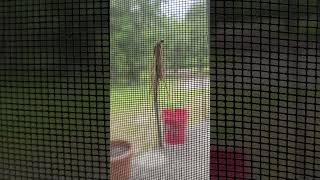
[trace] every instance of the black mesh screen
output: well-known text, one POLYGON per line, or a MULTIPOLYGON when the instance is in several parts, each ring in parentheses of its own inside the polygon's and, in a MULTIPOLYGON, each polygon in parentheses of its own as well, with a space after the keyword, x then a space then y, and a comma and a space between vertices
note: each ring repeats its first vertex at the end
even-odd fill
POLYGON ((260 1, 211 1, 210 6, 211 66, 211 179, 230 177, 244 179, 320 179, 319 152, 319 66, 319 1, 313 0, 262 0, 260 1), (225 158, 229 158, 228 163, 225 158))
MULTIPOLYGON (((119 144, 129 143, 132 147, 131 160, 131 178, 135 180, 154 179, 178 179, 209 179, 209 61, 207 0, 192 1, 186 0, 174 0, 170 1, 158 0, 150 0, 124 1, 112 0, 110 12, 111 34, 111 58, 110 65, 111 79, 110 120, 111 142, 111 152, 120 149, 119 144), (161 58, 158 52, 162 53, 161 58)), ((111 164, 111 173, 118 173, 118 177, 127 173, 128 167, 120 166, 115 167, 117 163, 115 159, 111 164)))
POLYGON ((0 2, 1 59, 0 64, 0 111, 1 128, 0 159, 0 179, 107 179, 107 170, 110 169, 109 179, 205 179, 209 177, 209 81, 207 0, 194 1, 180 0, 175 1, 155 0, 118 1, 94 0, 12 0, 0 2), (107 143, 109 130, 111 131, 111 144, 107 143))
POLYGON ((107 108, 109 68, 108 64, 109 50, 108 16, 109 10, 109 2, 96 0, 75 0, 71 1, 47 0, 9 0, 0 2, 0 59, 0 169, 0 179, 106 179, 107 171, 107 141, 108 125, 107 120, 109 112, 107 108))
POLYGON ((259 1, 153 0, 120 1, 88 0, 11 0, 0 1, 0 179, 109 179, 139 179, 210 179, 228 179, 320 179, 319 146, 319 73, 319 18, 320 2, 316 0, 263 0, 259 1), (210 164, 209 159, 209 115, 211 120, 210 164), (209 112, 209 76, 211 89, 210 98, 211 107, 209 112))

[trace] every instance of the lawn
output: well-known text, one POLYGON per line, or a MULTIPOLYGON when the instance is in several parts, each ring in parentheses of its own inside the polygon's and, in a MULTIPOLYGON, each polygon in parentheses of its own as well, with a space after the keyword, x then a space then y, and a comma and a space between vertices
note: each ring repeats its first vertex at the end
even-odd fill
MULTIPOLYGON (((213 120, 211 121, 212 125, 210 138, 214 139, 225 140, 230 140, 231 143, 236 140, 240 142, 243 137, 243 134, 249 134, 253 131, 259 131, 265 127, 272 128, 273 131, 276 131, 280 124, 290 120, 280 120, 280 116, 283 117, 295 110, 296 107, 297 97, 292 91, 291 94, 279 93, 273 93, 265 91, 262 92, 246 90, 243 94, 231 92, 234 90, 227 90, 227 96, 220 94, 218 99, 211 110, 213 120)), ((315 90, 307 92, 309 97, 315 97, 315 90)), ((265 131, 263 132, 268 132, 272 130, 265 131)))
MULTIPOLYGON (((137 86, 123 88, 119 87, 111 87, 111 139, 125 139, 134 143, 136 147, 136 151, 140 152, 155 146, 157 141, 156 120, 153 108, 153 94, 150 93, 150 88, 147 83, 137 86)), ((180 80, 176 79, 168 79, 161 84, 159 92, 160 104, 159 102, 160 109, 172 106, 173 108, 184 104, 188 112, 188 123, 190 127, 192 124, 205 119, 209 117, 209 89, 208 87, 196 89, 191 89, 191 90, 179 88, 178 84, 180 80)))
MULTIPOLYGON (((145 86, 133 87, 127 87, 123 88, 119 87, 114 87, 116 88, 111 87, 111 96, 110 100, 111 104, 111 113, 120 113, 124 111, 132 109, 142 104, 146 104, 151 105, 153 102, 153 92, 150 92, 150 89, 147 84, 145 86)), ((175 89, 178 82, 178 80, 171 80, 161 84, 159 92, 159 101, 161 107, 169 106, 169 99, 173 106, 178 106, 177 105, 187 101, 188 99, 203 95, 204 93, 208 93, 209 91, 208 89, 202 88, 194 90, 175 89)))
MULTIPOLYGON (((2 136, 0 140, 3 144, 9 141, 19 144, 49 145, 53 142, 63 142, 65 138, 75 137, 79 143, 86 141, 85 138, 97 138, 103 145, 107 132, 107 127, 105 105, 106 96, 103 96, 103 90, 97 90, 94 81, 88 83, 88 78, 70 80, 42 77, 34 77, 22 74, 18 76, 5 74, 0 76, 0 131, 2 136)), ((110 119, 111 139, 126 139, 134 143, 139 152, 155 146, 157 141, 156 132, 156 125, 148 81, 138 86, 129 87, 111 86, 110 119)), ((214 118, 219 120, 213 123, 218 125, 213 129, 212 137, 219 136, 220 139, 234 139, 236 134, 241 134, 248 124, 253 126, 262 124, 261 115, 269 117, 269 108, 272 112, 277 113, 277 109, 282 110, 281 106, 286 107, 289 100, 289 106, 295 107, 296 95, 292 95, 265 92, 260 95, 255 92, 245 91, 246 96, 238 95, 234 96, 230 95, 218 101, 218 107, 211 110, 214 117, 216 112, 220 115, 214 118), (231 137, 221 137, 226 135, 231 137)), ((189 116, 188 121, 189 126, 209 117, 209 88, 185 89, 176 86, 180 80, 174 79, 167 79, 167 88, 161 83, 160 94, 160 108, 168 107, 168 89, 170 93, 172 105, 175 106, 184 101, 189 116)), ((319 97, 319 93, 315 90, 306 92, 308 97, 319 97)), ((268 120, 267 125, 274 123, 268 120)))
POLYGON ((88 137, 105 137, 106 130, 100 127, 106 126, 105 120, 104 99, 102 90, 90 89, 91 84, 87 82, 87 79, 82 79, 83 84, 73 81, 69 81, 62 79, 42 77, 22 76, 7 76, 0 76, 0 112, 1 122, 0 131, 8 136, 14 138, 20 134, 29 133, 36 135, 36 139, 41 139, 50 134, 61 135, 76 135, 80 131, 89 131, 83 133, 91 135, 88 137), (88 132, 90 131, 95 132, 95 134, 88 132))
MULTIPOLYGON (((67 166, 60 161, 67 159, 77 159, 78 162, 84 162, 85 169, 89 171, 94 168, 92 164, 89 168, 86 162, 94 164, 94 166, 99 167, 97 157, 101 160, 106 159, 106 149, 107 125, 104 107, 105 106, 103 94, 103 90, 89 89, 91 85, 86 78, 76 80, 45 77, 34 77, 27 74, 22 74, 19 76, 13 72, 11 77, 9 72, 2 75, 3 71, 0 75, 0 141, 1 145, 0 152, 0 164, 4 164, 3 169, 10 169, 12 164, 16 167, 9 172, 12 172, 18 167, 21 171, 21 176, 26 175, 26 172, 32 172, 43 171, 44 168, 49 169, 54 169, 62 172, 67 166), (18 166, 22 162, 27 163, 27 166, 18 166), (57 165, 59 160, 60 165, 57 165)), ((82 167, 78 164, 79 171, 82 167)))
MULTIPOLYGON (((1 120, 0 129, 2 137, 1 142, 15 142, 19 144, 49 145, 53 142, 63 141, 67 138, 72 138, 79 143, 84 142, 86 138, 97 138, 103 145, 107 132, 107 128, 105 102, 107 96, 103 96, 104 92, 100 85, 95 84, 95 79, 86 78, 74 78, 48 77, 44 76, 38 77, 27 74, 13 72, 3 74, 2 71, 0 78, 0 116, 1 120), (99 89, 95 88, 99 85, 99 89)), ((139 86, 129 87, 119 87, 111 86, 110 106, 111 130, 111 138, 128 139, 136 145, 139 151, 147 149, 154 146, 157 141, 156 134, 156 127, 154 113, 152 107, 152 100, 149 87, 145 78, 145 83, 139 86), (134 122, 135 119, 147 119, 140 123, 134 122)), ((167 89, 162 83, 159 94, 160 102, 160 109, 168 106, 168 89, 170 92, 171 100, 173 107, 183 101, 189 112, 189 125, 200 120, 208 117, 209 113, 209 88, 204 88, 189 90, 176 88, 178 80, 168 79, 166 83, 167 89), (199 107, 204 105, 207 109, 203 108, 199 107), (205 99, 207 103, 203 103, 204 97, 205 99)))

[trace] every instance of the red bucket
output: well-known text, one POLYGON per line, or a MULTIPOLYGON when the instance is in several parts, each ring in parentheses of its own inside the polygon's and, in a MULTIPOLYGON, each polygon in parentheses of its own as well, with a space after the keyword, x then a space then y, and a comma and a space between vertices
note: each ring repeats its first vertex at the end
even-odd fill
POLYGON ((167 144, 184 144, 186 135, 187 121, 187 112, 186 110, 182 108, 171 109, 167 108, 169 109, 163 109, 162 111, 162 115, 165 126, 165 139, 167 144))
POLYGON ((246 160, 249 159, 245 156, 240 147, 218 146, 211 146, 210 155, 210 179, 213 180, 227 180, 225 179, 232 180, 239 179, 239 180, 249 178, 247 177, 250 173, 250 169, 245 165, 246 160))

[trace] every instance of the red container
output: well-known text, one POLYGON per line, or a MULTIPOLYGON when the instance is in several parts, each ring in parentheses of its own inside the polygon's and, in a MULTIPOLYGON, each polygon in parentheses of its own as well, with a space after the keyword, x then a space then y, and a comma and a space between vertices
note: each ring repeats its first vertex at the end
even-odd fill
POLYGON ((250 169, 248 168, 249 166, 244 162, 248 162, 248 158, 243 153, 241 148, 237 147, 225 146, 211 146, 210 155, 210 179, 213 180, 224 180, 247 179, 249 174, 250 174, 250 169))
POLYGON ((168 109, 170 108, 162 110, 162 115, 165 126, 165 139, 167 144, 184 144, 186 138, 187 118, 187 112, 184 108, 168 109))

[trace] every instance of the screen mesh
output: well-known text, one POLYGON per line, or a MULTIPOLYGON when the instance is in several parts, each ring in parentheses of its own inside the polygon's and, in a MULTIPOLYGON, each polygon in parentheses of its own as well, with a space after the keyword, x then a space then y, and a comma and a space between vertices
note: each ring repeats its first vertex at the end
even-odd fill
POLYGON ((209 78, 207 5, 205 0, 191 1, 140 0, 132 1, 80 0, 11 0, 0 2, 1 43, 0 80, 0 129, 0 179, 107 179, 107 169, 110 168, 109 179, 207 179, 209 175, 209 78), (111 145, 107 143, 110 127, 111 145), (110 126, 107 122, 110 112, 110 126), (109 97, 109 85, 111 85, 111 93, 109 97), (109 11, 111 25, 109 30, 109 11), (157 60, 156 66, 152 64, 157 60), (159 69, 160 64, 164 69, 159 69))
POLYGON ((137 0, 133 1, 73 0, 68 1, 52 0, 12 0, 0 2, 0 88, 0 179, 106 179, 110 168, 109 178, 122 177, 126 179, 209 179, 227 178, 238 179, 320 179, 318 128, 319 110, 318 64, 320 2, 315 0, 210 1, 209 6, 207 0, 137 0), (209 166, 209 68, 211 83, 211 129, 210 164, 209 166), (110 147, 108 142, 109 128, 111 137, 110 147), (208 43, 210 45, 210 69, 208 43), (211 15, 208 21, 208 8, 211 15), (208 42, 209 32, 212 40, 208 42), (120 158, 126 163, 119 163, 120 158))
MULTIPOLYGON (((201 0, 192 1, 186 0, 174 0, 170 1, 160 0, 147 0, 125 1, 111 0, 111 20, 111 62, 110 66, 111 76, 111 116, 110 120, 111 140, 111 146, 120 140, 128 142, 133 146, 131 173, 131 179, 209 179, 209 92, 208 29, 207 0, 201 0), (158 46, 162 51, 162 58, 158 57, 158 46), (156 63, 156 68, 154 62, 162 59, 162 64, 156 63), (163 67, 162 72, 158 74, 158 67, 163 67), (159 78, 159 82, 155 81, 159 78)), ((114 169, 123 175, 125 171, 121 168, 114 169)))
POLYGON ((91 0, 76 0, 70 1, 48 0, 7 0, 0 2, 0 52, 0 124, 0 179, 106 179, 107 173, 107 142, 108 125, 106 121, 108 116, 107 104, 108 73, 109 67, 107 62, 109 54, 109 46, 108 21, 109 5, 107 1, 91 0))
POLYGON ((319 11, 320 5, 318 0, 272 0, 250 1, 210 1, 211 71, 211 179, 230 177, 245 179, 320 179, 319 148, 319 73, 319 11), (228 157, 230 161, 226 161, 218 155, 228 157))

